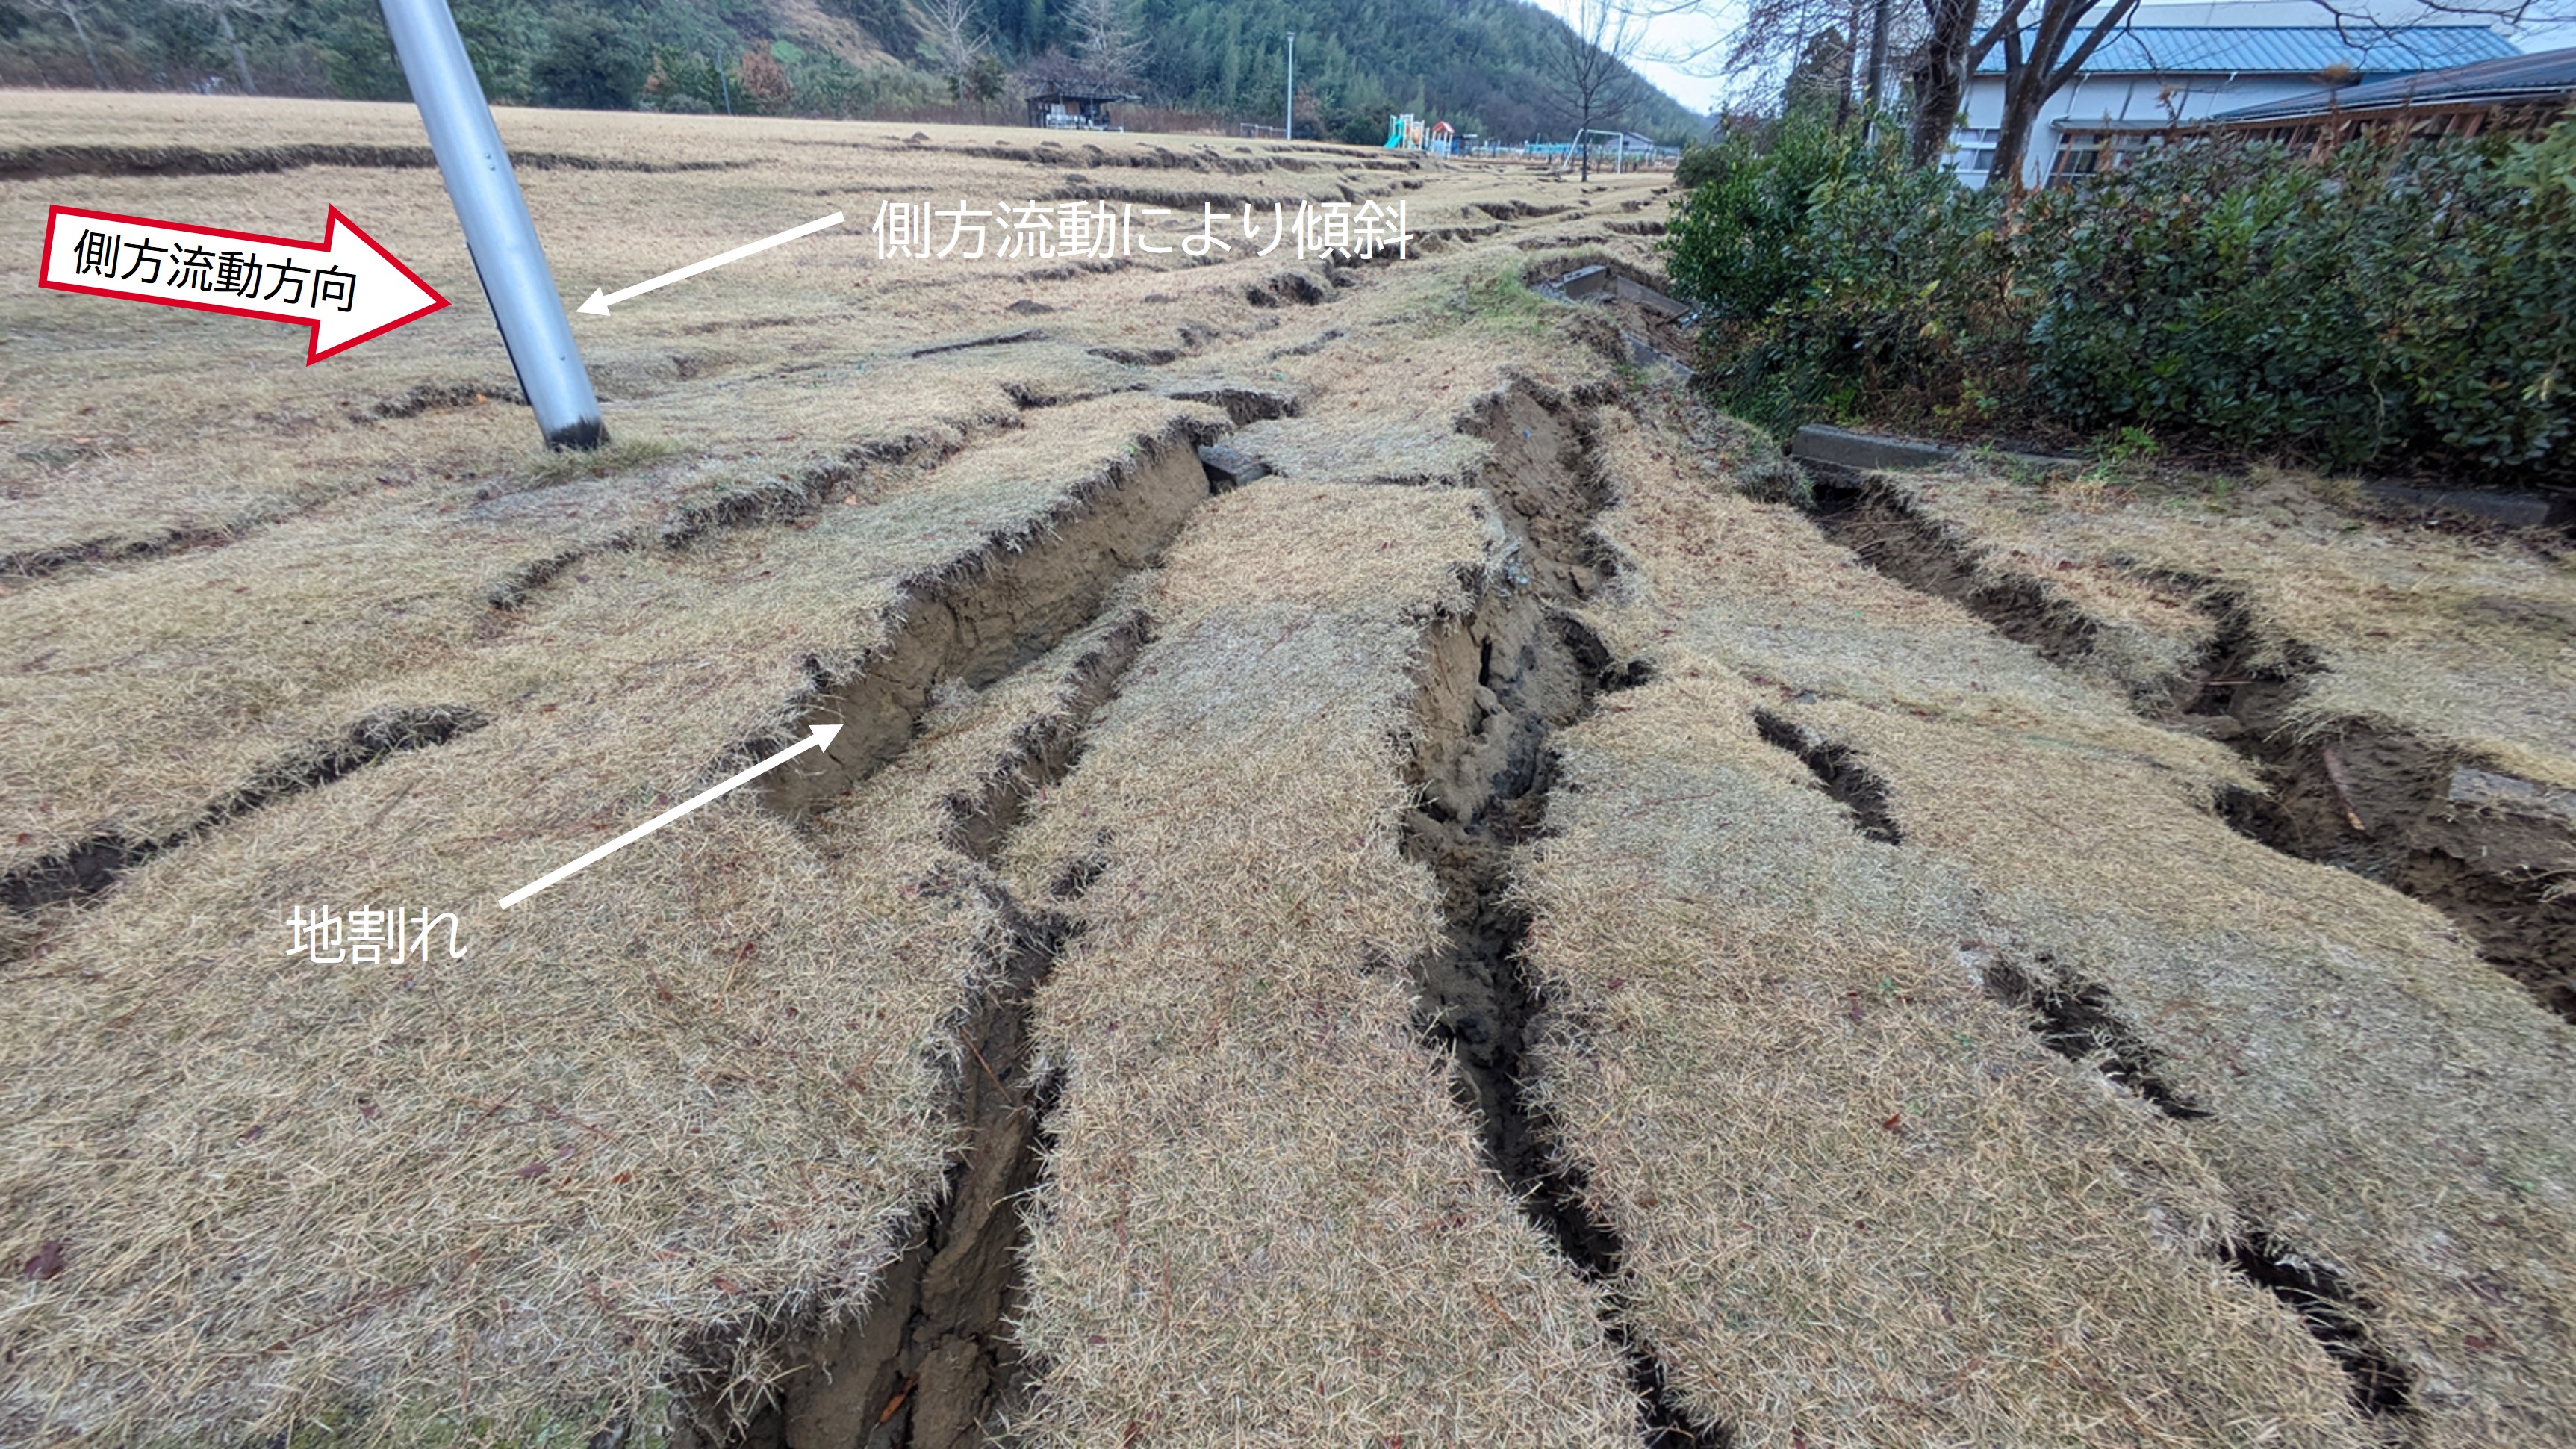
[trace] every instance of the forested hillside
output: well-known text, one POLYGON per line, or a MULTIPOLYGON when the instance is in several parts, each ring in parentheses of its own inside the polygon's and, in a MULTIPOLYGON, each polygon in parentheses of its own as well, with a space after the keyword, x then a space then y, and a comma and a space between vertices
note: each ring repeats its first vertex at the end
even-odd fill
MULTIPOLYGON (((939 44, 938 6, 925 0, 451 0, 479 72, 495 101, 608 109, 633 107, 844 116, 903 114, 960 100, 939 44)), ((1571 131, 1570 108, 1561 101, 1562 23, 1523 0, 1124 0, 1120 20, 1140 44, 1133 88, 1151 103, 1275 125, 1284 92, 1285 33, 1296 31, 1300 124, 1355 142, 1382 138, 1389 113, 1408 110, 1499 141, 1546 139, 1571 131)), ((220 90, 383 99, 404 94, 375 0, 0 0, 0 84, 220 90)), ((1076 0, 977 0, 969 29, 984 42, 982 112, 1002 120, 1017 111, 1008 71, 1051 52, 1079 53, 1083 36, 1076 0)), ((1690 112, 1640 81, 1624 120, 1628 128, 1678 141, 1698 128, 1690 112)))

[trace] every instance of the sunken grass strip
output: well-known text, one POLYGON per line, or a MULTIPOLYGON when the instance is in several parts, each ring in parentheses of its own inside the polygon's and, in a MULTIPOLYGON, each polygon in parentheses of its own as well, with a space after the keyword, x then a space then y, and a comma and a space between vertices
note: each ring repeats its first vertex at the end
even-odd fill
POLYGON ((2491 971, 2430 910, 2349 874, 2289 859, 2236 835, 2210 808, 2222 788, 2247 782, 2246 765, 2213 743, 2148 726, 2119 694, 2052 666, 1943 601, 1904 588, 1820 537, 1801 516, 1675 469, 1670 435, 1649 427, 1613 450, 1626 502, 1607 527, 1639 554, 1653 587, 1651 614, 1606 619, 1605 635, 1672 638, 1755 689, 1762 708, 1841 747, 1879 779, 1907 852, 1974 892, 1973 937, 2088 986, 2155 1063, 2163 1087, 2201 1112, 2182 1127, 2252 1235, 2315 1261, 2349 1289, 2372 1349, 2409 1375, 2402 1427, 2423 1444, 2556 1442, 2576 1438, 2576 1378, 2572 1378, 2576 1226, 2576 1036, 2491 971))
POLYGON ((1014 1428, 1031 1444, 1382 1441, 1633 1445, 1638 1406, 1588 1288, 1484 1169, 1440 1052, 1419 1039, 1404 960, 1435 947, 1437 888, 1400 850, 1414 669, 1431 636, 1465 615, 1499 559, 1500 527, 1472 494, 1263 481, 1214 499, 1181 538, 1153 600, 1157 634, 1094 729, 1083 765, 1033 811, 1004 856, 1017 892, 1033 899, 1052 891, 1080 929, 1038 999, 1039 1046, 1065 1078, 1028 1266, 1023 1344, 1047 1366, 1032 1413, 1014 1428))

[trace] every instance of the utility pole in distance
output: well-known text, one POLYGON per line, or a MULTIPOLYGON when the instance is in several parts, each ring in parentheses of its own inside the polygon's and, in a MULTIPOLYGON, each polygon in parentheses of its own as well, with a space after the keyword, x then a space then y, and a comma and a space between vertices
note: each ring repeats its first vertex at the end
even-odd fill
POLYGON ((607 441, 599 406, 515 174, 445 0, 381 0, 382 10, 477 272, 521 386, 549 447, 592 449, 607 441))
POLYGON ((1294 107, 1294 52, 1295 32, 1287 32, 1287 85, 1286 108, 1284 117, 1283 136, 1285 140, 1293 141, 1294 107))

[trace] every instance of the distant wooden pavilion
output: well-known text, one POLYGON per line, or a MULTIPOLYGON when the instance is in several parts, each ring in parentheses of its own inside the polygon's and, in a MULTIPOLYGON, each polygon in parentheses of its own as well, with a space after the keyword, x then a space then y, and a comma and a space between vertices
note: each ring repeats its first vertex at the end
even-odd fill
POLYGON ((1042 83, 1025 95, 1029 125, 1040 128, 1107 131, 1124 129, 1115 124, 1109 110, 1110 105, 1136 101, 1137 95, 1112 87, 1083 81, 1055 80, 1042 83))

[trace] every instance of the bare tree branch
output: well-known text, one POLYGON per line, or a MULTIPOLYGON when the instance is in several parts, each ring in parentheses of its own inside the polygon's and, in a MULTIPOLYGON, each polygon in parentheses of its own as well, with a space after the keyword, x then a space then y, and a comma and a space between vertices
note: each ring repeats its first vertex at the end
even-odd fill
POLYGON ((1563 18, 1553 79, 1560 101, 1577 124, 1574 141, 1584 180, 1589 178, 1589 152, 1582 137, 1592 129, 1619 125, 1636 99, 1637 80, 1628 63, 1644 36, 1644 21, 1621 0, 1572 0, 1563 18))
POLYGON ((1076 58, 1096 82, 1113 87, 1130 87, 1136 83, 1149 52, 1149 44, 1135 31, 1120 0, 1076 0, 1069 15, 1075 38, 1076 58))
POLYGON ((247 94, 256 94, 257 90, 247 60, 246 48, 237 36, 233 23, 234 15, 272 14, 283 6, 284 0, 172 0, 177 4, 210 15, 216 22, 220 35, 230 50, 243 91, 247 94))
POLYGON ((953 99, 964 101, 975 64, 989 49, 974 0, 926 0, 923 9, 930 26, 930 39, 942 73, 949 79, 953 99))
POLYGON ((26 0, 30 6, 40 12, 60 15, 68 21, 80 44, 99 88, 108 90, 109 84, 82 18, 89 7, 89 0, 26 0))

